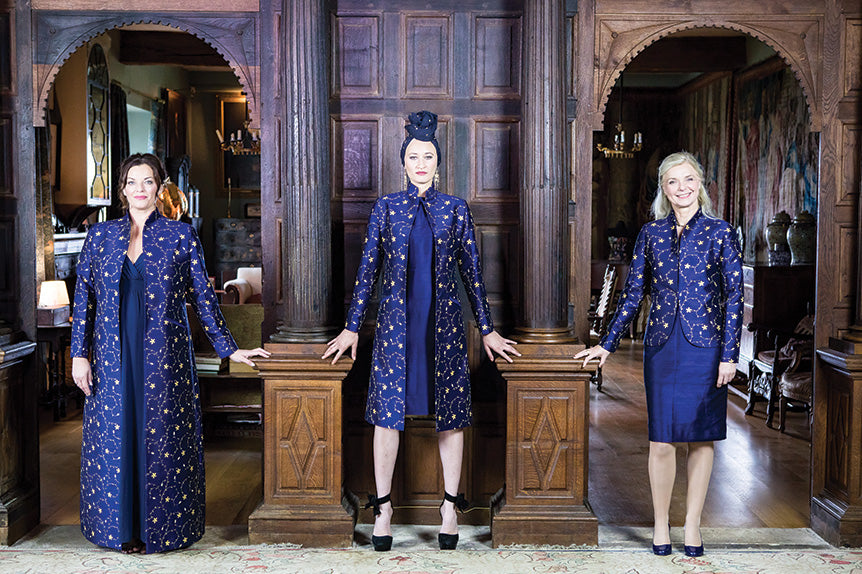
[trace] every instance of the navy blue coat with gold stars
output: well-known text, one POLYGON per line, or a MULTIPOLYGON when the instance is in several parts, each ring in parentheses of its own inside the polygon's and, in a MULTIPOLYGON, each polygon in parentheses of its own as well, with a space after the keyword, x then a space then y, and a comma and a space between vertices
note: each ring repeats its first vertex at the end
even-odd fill
POLYGON ((607 334, 600 343, 603 348, 613 352, 618 346, 621 338, 636 313, 648 281, 652 301, 643 343, 648 346, 658 346, 668 340, 678 312, 684 335, 691 344, 698 347, 721 347, 721 362, 737 362, 742 323, 743 299, 741 254, 734 231, 726 221, 705 215, 701 209, 687 224, 678 239, 675 231, 676 217, 672 211, 668 217, 648 223, 640 231, 634 249, 631 266, 614 317, 609 326, 607 334))
MULTIPOLYGON (((146 462, 146 536, 146 552, 157 552, 189 546, 204 534, 205 484, 199 393, 185 303, 191 302, 217 353, 226 358, 238 348, 227 328, 206 273, 200 241, 193 227, 164 217, 155 212, 148 218, 143 230, 146 289, 145 379, 144 383, 146 462)), ((118 549, 125 540, 119 540, 119 491, 122 412, 119 288, 122 268, 129 244, 131 223, 128 216, 92 226, 87 236, 78 263, 73 316, 71 357, 92 357, 93 394, 85 400, 81 465, 81 527, 85 537, 97 545, 118 549)))
POLYGON ((373 350, 371 375, 366 410, 366 421, 377 426, 403 430, 405 417, 407 260, 410 234, 417 209, 426 209, 434 240, 434 274, 436 282, 434 319, 435 327, 434 356, 436 430, 441 431, 462 428, 471 425, 472 414, 466 338, 458 290, 455 276, 457 271, 460 275, 482 335, 492 333, 493 327, 482 277, 472 217, 465 200, 429 188, 424 199, 419 197, 416 188, 411 184, 408 190, 387 195, 376 201, 369 219, 363 253, 346 322, 347 329, 358 333, 378 275, 382 272, 382 282, 373 350))

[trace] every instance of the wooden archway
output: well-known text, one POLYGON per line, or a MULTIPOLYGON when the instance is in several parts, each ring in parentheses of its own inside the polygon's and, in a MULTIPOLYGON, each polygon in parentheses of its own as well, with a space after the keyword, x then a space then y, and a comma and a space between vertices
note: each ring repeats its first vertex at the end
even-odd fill
POLYGON ((95 12, 60 13, 52 11, 35 11, 33 18, 33 48, 34 54, 33 77, 33 126, 44 127, 48 95, 54 80, 64 62, 82 45, 109 30, 133 24, 157 24, 183 31, 195 36, 214 48, 228 62, 246 94, 252 127, 259 127, 259 14, 236 14, 226 13, 221 16, 204 16, 169 13, 122 12, 111 13, 95 12))
MULTIPOLYGON (((723 28, 742 32, 760 40, 774 49, 793 71, 800 83, 809 108, 810 127, 812 131, 820 131, 821 121, 822 57, 821 53, 823 18, 815 15, 801 18, 768 19, 762 16, 735 17, 724 15, 704 15, 692 18, 674 19, 659 15, 650 16, 640 15, 636 18, 623 18, 618 15, 608 16, 596 15, 595 50, 598 64, 595 68, 593 100, 595 104, 596 117, 602 118, 612 87, 630 61, 648 46, 669 35, 680 31, 701 28, 723 28)), ((599 123, 593 129, 602 129, 599 123)))

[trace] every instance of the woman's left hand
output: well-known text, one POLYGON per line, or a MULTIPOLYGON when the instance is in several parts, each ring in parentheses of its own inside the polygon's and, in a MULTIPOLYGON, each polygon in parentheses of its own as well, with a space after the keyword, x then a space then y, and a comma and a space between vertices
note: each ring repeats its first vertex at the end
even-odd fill
POLYGON ((260 356, 265 358, 270 357, 271 353, 259 347, 254 349, 238 349, 229 357, 233 362, 244 363, 255 368, 255 364, 250 359, 250 357, 260 356))
POLYGON ((514 361, 506 354, 509 353, 516 356, 522 356, 513 346, 518 344, 514 341, 503 338, 496 330, 488 334, 483 336, 483 342, 484 348, 488 357, 491 361, 495 361, 494 353, 498 354, 511 364, 514 361))
POLYGON ((736 375, 736 363, 730 362, 720 362, 718 372, 716 387, 719 388, 730 383, 736 375))

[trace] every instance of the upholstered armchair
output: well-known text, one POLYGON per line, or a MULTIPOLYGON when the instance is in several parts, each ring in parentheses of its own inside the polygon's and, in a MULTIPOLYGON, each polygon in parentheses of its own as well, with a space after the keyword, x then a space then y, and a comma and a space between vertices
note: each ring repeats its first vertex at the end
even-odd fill
POLYGON ((237 278, 224 283, 224 289, 226 296, 226 303, 242 304, 249 303, 260 303, 262 290, 262 271, 260 267, 241 267, 237 269, 237 278))

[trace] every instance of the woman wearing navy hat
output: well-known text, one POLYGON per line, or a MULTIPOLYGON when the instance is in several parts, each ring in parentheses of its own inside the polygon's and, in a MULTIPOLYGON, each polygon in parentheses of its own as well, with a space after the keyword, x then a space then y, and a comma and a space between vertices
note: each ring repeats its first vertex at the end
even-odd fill
POLYGON ((508 354, 519 355, 512 345, 494 330, 484 288, 471 213, 465 200, 439 192, 436 184, 441 155, 436 137, 437 115, 426 111, 410 114, 400 155, 408 182, 405 190, 378 198, 369 219, 363 252, 344 331, 329 343, 323 359, 333 355, 333 364, 347 349, 355 360, 360 326, 379 273, 383 275, 374 344, 365 420, 375 425, 373 443, 376 495, 370 495, 366 508, 372 507, 376 517, 372 538, 374 550, 390 550, 392 541, 390 523, 393 511, 389 495, 399 442, 399 431, 404 429, 405 415, 434 415, 444 476, 444 499, 440 508, 442 524, 438 538, 440 549, 455 549, 458 539, 456 508, 464 510, 468 504, 458 492, 464 444, 463 429, 471 424, 471 399, 466 338, 455 274, 459 272, 483 338, 483 345, 490 360, 495 352, 511 363, 508 354))
POLYGON ((653 552, 658 555, 670 555, 669 511, 676 470, 676 443, 687 443, 688 449, 684 552, 689 556, 703 555, 700 521, 713 465, 714 441, 726 439, 727 384, 734 378, 739 352, 743 307, 741 254, 732 226, 712 214, 711 202, 703 184, 703 170, 695 157, 685 151, 667 155, 658 168, 659 189, 651 208, 656 220, 646 224, 638 235, 629 272, 613 320, 600 344, 580 352, 575 358, 600 358, 600 365, 615 350, 636 313, 646 287, 653 297, 644 339, 644 375, 647 403, 650 448, 648 467, 654 512, 653 552))

